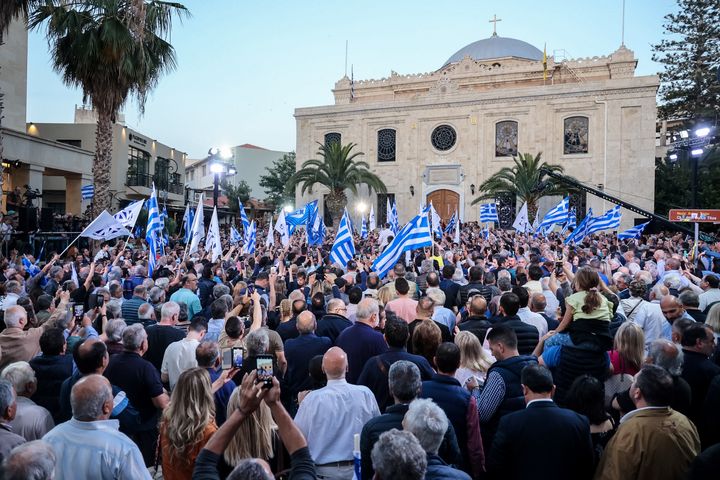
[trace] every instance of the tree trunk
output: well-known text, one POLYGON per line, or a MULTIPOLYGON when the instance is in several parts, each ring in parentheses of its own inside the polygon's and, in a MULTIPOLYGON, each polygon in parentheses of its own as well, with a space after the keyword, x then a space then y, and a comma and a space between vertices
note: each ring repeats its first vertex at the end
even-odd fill
POLYGON ((98 118, 96 132, 96 153, 94 158, 92 171, 94 180, 94 185, 95 191, 92 203, 92 218, 97 217, 102 211, 111 209, 110 179, 112 163, 113 125, 110 112, 98 112, 98 118))
POLYGON ((337 230, 344 211, 344 209, 347 203, 347 199, 344 191, 336 191, 332 192, 328 195, 326 204, 331 216, 333 223, 333 227, 337 230))

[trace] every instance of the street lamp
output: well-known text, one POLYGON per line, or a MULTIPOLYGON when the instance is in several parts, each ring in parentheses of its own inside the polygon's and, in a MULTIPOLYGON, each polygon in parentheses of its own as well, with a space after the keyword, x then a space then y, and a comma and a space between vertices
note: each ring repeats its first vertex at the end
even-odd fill
POLYGON ((223 164, 218 163, 210 163, 210 171, 214 174, 213 189, 213 206, 217 207, 218 200, 219 194, 219 176, 224 170, 223 164))
POLYGON ((359 213, 364 214, 367 210, 367 205, 365 202, 361 201, 356 204, 356 209, 359 213))
POLYGON ((289 213, 293 211, 293 206, 289 204, 288 204, 283 207, 284 212, 289 213))

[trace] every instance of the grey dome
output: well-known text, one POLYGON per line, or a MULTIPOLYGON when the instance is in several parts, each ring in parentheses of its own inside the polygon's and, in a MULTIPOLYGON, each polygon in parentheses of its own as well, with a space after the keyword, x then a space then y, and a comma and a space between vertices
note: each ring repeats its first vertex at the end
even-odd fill
POLYGON ((495 59, 507 57, 513 57, 537 61, 542 60, 543 56, 543 52, 529 43, 516 39, 498 36, 493 36, 477 41, 466 46, 459 50, 454 54, 444 63, 443 67, 449 64, 461 61, 466 55, 475 60, 482 60, 495 59))

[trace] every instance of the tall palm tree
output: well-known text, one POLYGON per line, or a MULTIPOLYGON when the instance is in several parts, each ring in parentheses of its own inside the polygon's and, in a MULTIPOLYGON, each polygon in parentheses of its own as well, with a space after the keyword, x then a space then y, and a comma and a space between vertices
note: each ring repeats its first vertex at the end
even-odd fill
POLYGON ((181 18, 188 15, 187 9, 180 3, 150 0, 145 2, 143 35, 139 40, 134 33, 137 0, 87 0, 70 3, 65 0, 47 0, 31 12, 29 26, 34 29, 45 23, 52 56, 54 69, 61 74, 65 83, 82 88, 84 101, 89 100, 97 114, 96 149, 93 170, 95 193, 93 208, 93 215, 110 208, 110 177, 112 157, 112 128, 115 117, 130 95, 136 96, 141 112, 143 112, 147 93, 156 86, 161 76, 176 67, 175 49, 167 40, 175 16, 181 18))
POLYGON ((338 224, 347 203, 346 190, 350 190, 354 195, 358 195, 358 186, 367 185, 369 189, 382 193, 386 192, 386 187, 380 178, 369 170, 369 165, 363 161, 356 160, 363 152, 350 153, 356 144, 350 143, 343 146, 338 142, 331 142, 327 145, 318 142, 320 146, 317 154, 322 158, 306 160, 301 167, 289 180, 286 187, 290 191, 301 185, 301 195, 307 191, 311 193, 316 184, 329 188, 327 203, 334 225, 338 224))
POLYGON ((557 173, 563 173, 564 169, 561 165, 546 164, 541 160, 542 152, 534 156, 527 153, 520 153, 513 158, 514 166, 510 167, 504 167, 484 181, 479 187, 481 195, 471 203, 475 204, 484 200, 493 199, 500 195, 507 194, 517 197, 528 204, 528 213, 530 218, 534 218, 538 210, 537 202, 542 196, 561 195, 568 193, 568 187, 547 179, 542 169, 557 173))

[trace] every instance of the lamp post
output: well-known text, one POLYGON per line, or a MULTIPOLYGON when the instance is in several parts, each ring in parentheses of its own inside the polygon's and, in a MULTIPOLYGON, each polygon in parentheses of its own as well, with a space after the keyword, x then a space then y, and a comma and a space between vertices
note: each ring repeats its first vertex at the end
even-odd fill
POLYGON ((210 171, 214 174, 213 189, 213 206, 217 207, 218 200, 219 194, 219 178, 220 174, 224 171, 223 165, 218 163, 211 163, 210 167, 210 171))
POLYGON ((232 159, 233 155, 232 149, 225 147, 211 147, 208 152, 208 158, 210 162, 210 171, 214 174, 213 183, 213 206, 217 207, 219 192, 220 174, 224 172, 227 176, 236 174, 236 170, 233 163, 226 163, 226 161, 232 159))

